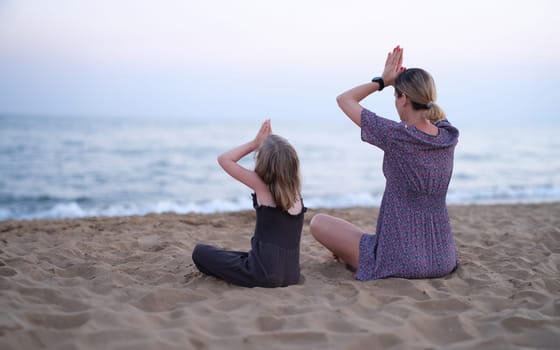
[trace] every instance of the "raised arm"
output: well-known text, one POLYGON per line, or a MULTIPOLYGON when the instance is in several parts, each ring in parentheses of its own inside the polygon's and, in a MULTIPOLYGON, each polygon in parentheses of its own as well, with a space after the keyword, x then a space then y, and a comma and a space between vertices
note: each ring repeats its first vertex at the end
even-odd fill
POLYGON ((363 99, 374 92, 379 90, 379 84, 373 82, 357 86, 339 95, 336 100, 338 105, 345 114, 357 125, 361 128, 361 114, 363 107, 358 103, 363 99))
POLYGON ((258 149, 266 137, 272 133, 270 120, 266 120, 262 125, 255 138, 248 142, 238 146, 218 156, 218 162, 223 169, 231 176, 254 190, 259 191, 267 187, 264 183, 254 171, 247 169, 237 163, 238 161, 248 154, 258 149))
MULTIPOLYGON (((337 96, 337 104, 346 115, 357 125, 361 127, 361 113, 363 109, 359 102, 369 95, 381 88, 380 84, 376 82, 371 82, 353 88, 337 96)), ((397 76, 406 69, 402 65, 403 49, 398 46, 393 49, 393 51, 388 53, 383 73, 381 77, 384 83, 384 86, 392 86, 397 76)))

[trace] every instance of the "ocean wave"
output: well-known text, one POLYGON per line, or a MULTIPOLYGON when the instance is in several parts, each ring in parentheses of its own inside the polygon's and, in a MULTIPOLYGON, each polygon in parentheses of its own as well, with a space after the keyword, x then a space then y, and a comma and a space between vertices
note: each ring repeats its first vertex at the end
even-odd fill
POLYGON ((451 204, 476 204, 525 203, 548 202, 560 201, 560 186, 552 184, 542 184, 540 185, 525 186, 519 185, 497 186, 458 191, 450 191, 447 196, 447 202, 451 204))
POLYGON ((179 214, 196 213, 201 213, 206 214, 220 212, 227 212, 251 209, 249 200, 213 200, 213 201, 190 203, 182 203, 171 201, 160 201, 150 204, 122 203, 99 206, 95 206, 87 205, 73 201, 68 202, 58 203, 43 209, 31 209, 25 210, 20 207, 16 210, 7 208, 0 208, 0 220, 7 220, 12 219, 21 220, 75 218, 92 217, 137 216, 137 215, 158 214, 170 212, 179 214))
MULTIPOLYGON (((164 200, 151 203, 118 203, 107 205, 92 205, 92 201, 70 201, 60 202, 41 209, 33 208, 15 210, 8 208, 0 208, 0 220, 8 220, 13 219, 22 220, 96 217, 133 216, 152 214, 171 213, 181 214, 196 213, 206 214, 222 212, 230 212, 253 209, 248 195, 242 198, 232 199, 219 199, 186 203, 170 200, 164 200)), ((560 186, 543 185, 528 187, 481 188, 473 190, 456 191, 452 190, 447 194, 447 204, 501 204, 551 202, 560 201, 560 186)), ((304 197, 305 207, 312 208, 379 207, 382 195, 363 192, 338 195, 328 195, 309 197, 304 197)))

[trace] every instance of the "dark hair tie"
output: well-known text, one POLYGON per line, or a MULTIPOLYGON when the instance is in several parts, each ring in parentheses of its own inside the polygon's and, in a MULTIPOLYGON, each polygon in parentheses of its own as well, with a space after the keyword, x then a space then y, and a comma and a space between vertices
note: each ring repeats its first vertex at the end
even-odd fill
POLYGON ((431 102, 431 101, 426 104, 416 103, 418 102, 411 101, 414 109, 418 110, 419 109, 431 109, 432 105, 433 107, 433 102, 431 102))

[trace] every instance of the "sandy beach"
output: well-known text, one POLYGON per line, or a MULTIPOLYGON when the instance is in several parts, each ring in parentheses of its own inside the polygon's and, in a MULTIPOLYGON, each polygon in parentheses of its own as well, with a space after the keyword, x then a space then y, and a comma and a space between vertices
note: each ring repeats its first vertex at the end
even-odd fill
POLYGON ((302 239, 301 254, 302 278, 299 285, 274 289, 237 287, 199 273, 192 264, 191 253, 196 242, 205 242, 233 249, 247 250, 254 223, 254 211, 214 214, 162 215, 0 222, 0 349, 275 349, 556 349, 560 343, 560 203, 542 204, 450 206, 452 224, 462 263, 456 272, 444 278, 419 280, 389 279, 360 283, 310 236, 308 223, 314 213, 319 211, 341 216, 373 232, 378 208, 360 208, 308 211, 302 239))

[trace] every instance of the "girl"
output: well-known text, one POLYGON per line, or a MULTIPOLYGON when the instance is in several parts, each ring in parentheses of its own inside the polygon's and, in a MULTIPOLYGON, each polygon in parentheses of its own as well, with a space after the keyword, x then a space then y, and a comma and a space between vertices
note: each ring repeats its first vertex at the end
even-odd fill
POLYGON ((218 157, 219 164, 228 174, 253 190, 252 198, 256 214, 256 222, 254 234, 251 240, 251 248, 250 252, 230 251, 203 244, 196 245, 192 254, 192 258, 199 271, 237 285, 248 287, 282 287, 298 283, 300 273, 299 260, 301 234, 303 226, 305 208, 301 196, 301 183, 298 156, 293 147, 283 138, 272 133, 270 120, 265 120, 254 140, 231 149, 218 157), (257 151, 255 169, 249 170, 238 164, 239 159, 256 150, 257 151))

